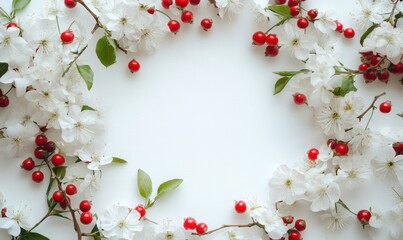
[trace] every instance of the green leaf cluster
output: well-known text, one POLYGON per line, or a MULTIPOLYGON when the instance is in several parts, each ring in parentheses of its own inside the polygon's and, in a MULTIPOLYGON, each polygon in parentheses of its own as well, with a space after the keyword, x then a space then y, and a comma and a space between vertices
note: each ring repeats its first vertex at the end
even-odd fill
POLYGON ((337 96, 341 96, 343 97, 347 94, 352 91, 357 91, 357 89, 354 84, 354 76, 348 75, 350 76, 345 77, 342 82, 341 85, 342 86, 337 87, 333 90, 333 94, 337 96))
POLYGON ((183 181, 182 179, 173 179, 166 181, 159 185, 157 192, 157 194, 154 198, 154 200, 151 200, 152 191, 153 191, 152 181, 150 177, 147 173, 140 169, 138 171, 137 180, 137 184, 139 193, 146 201, 145 205, 143 206, 146 208, 152 207, 157 200, 168 193, 180 186, 183 181))

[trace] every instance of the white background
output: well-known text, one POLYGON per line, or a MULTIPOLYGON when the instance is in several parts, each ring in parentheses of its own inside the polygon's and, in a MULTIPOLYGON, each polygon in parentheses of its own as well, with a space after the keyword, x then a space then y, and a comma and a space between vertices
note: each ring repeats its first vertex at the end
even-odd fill
MULTIPOLYGON (((325 141, 320 130, 312 124, 312 114, 307 107, 293 105, 291 92, 284 92, 276 96, 272 95, 276 78, 272 71, 295 70, 301 67, 299 63, 292 61, 287 52, 282 52, 278 58, 264 58, 264 47, 251 46, 251 35, 258 30, 266 30, 269 25, 256 25, 247 5, 241 14, 232 17, 231 21, 219 19, 213 7, 202 1, 199 7, 193 8, 196 22, 192 25, 184 25, 177 35, 168 34, 158 51, 151 55, 136 54, 136 58, 142 65, 141 72, 131 75, 127 69, 127 63, 133 56, 119 54, 117 63, 106 70, 96 59, 94 48, 95 38, 80 63, 89 63, 96 74, 93 95, 97 100, 97 108, 103 109, 106 126, 105 138, 114 155, 129 160, 128 164, 111 166, 104 169, 101 189, 93 199, 95 211, 102 211, 117 203, 135 206, 142 202, 136 189, 136 173, 138 168, 145 170, 153 178, 155 190, 160 182, 174 178, 183 178, 185 183, 176 191, 159 202, 147 213, 149 218, 157 221, 168 218, 181 224, 184 217, 193 216, 198 220, 206 222, 212 229, 224 224, 246 223, 250 220, 245 216, 237 216, 233 210, 234 200, 258 198, 263 201, 268 199, 268 179, 279 164, 292 164, 302 160, 304 154, 310 147, 318 147, 325 141), (214 19, 213 29, 207 33, 201 30, 199 23, 203 17, 210 17, 214 19)), ((35 184, 30 179, 30 175, 18 168, 20 161, 9 161, 1 158, 0 181, 0 190, 6 195, 8 202, 28 204, 33 221, 39 220, 46 211, 44 194, 47 184, 35 184)), ((380 83, 364 85, 357 76, 357 85, 369 104, 375 94, 385 91, 389 94, 383 100, 391 99, 394 105, 391 115, 375 114, 372 127, 401 127, 402 120, 394 115, 403 111, 401 96, 403 86, 394 81, 387 85, 380 83)), ((335 233, 326 231, 320 223, 319 214, 309 213, 309 205, 300 204, 294 216, 307 219, 308 229, 303 233, 304 239, 369 239, 356 220, 346 230, 335 233)), ((344 193, 342 197, 354 211, 372 206, 383 208, 392 202, 391 182, 382 183, 375 181, 357 191, 344 193)), ((53 218, 36 229, 51 239, 66 240, 76 239, 70 222, 53 218)), ((345 26, 354 26, 349 14, 356 6, 349 0, 306 2, 305 8, 334 9, 345 26)), ((358 37, 348 41, 338 35, 341 59, 352 69, 359 65, 358 46, 358 37)), ((90 29, 93 21, 90 17, 81 17, 87 13, 79 6, 75 9, 66 11, 73 16, 80 16, 79 21, 87 21, 90 29)), ((27 12, 41 10, 42 1, 33 0, 27 12)), ((222 239, 223 232, 204 239, 222 239)), ((10 1, 2 4, 9 10, 10 1)), ((4 235, 0 232, 0 239, 9 239, 4 235)))

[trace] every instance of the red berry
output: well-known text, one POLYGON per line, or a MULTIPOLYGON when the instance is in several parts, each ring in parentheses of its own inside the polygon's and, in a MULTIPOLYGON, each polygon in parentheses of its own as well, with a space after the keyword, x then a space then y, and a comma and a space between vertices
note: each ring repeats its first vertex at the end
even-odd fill
POLYGON ((6 217, 7 209, 8 208, 2 208, 1 211, 1 217, 4 218, 6 217))
POLYGON ((39 159, 44 159, 46 158, 48 154, 47 151, 40 147, 37 147, 34 151, 34 156, 39 159))
POLYGON ((297 26, 302 29, 304 29, 308 27, 309 25, 309 21, 305 18, 301 17, 303 18, 299 18, 297 22, 297 26))
POLYGON ((334 150, 336 148, 337 144, 337 140, 335 139, 328 139, 327 143, 327 147, 328 146, 332 149, 334 150))
POLYGON ((299 93, 298 92, 294 94, 293 97, 294 103, 298 105, 301 105, 307 102, 305 101, 307 100, 305 95, 301 93, 299 93))
POLYGON ((240 214, 245 213, 247 209, 247 205, 244 201, 240 200, 241 201, 236 201, 235 206, 235 211, 240 214))
POLYGON ((294 17, 299 15, 300 13, 299 7, 297 6, 294 6, 290 7, 290 15, 294 17))
POLYGON ((370 64, 373 66, 375 66, 379 64, 382 60, 383 59, 379 56, 375 55, 374 54, 371 58, 370 64))
POLYGON ((0 107, 4 108, 8 106, 10 102, 9 103, 9 98, 7 96, 3 95, 1 96, 0 97, 0 107))
POLYGON ((66 190, 66 194, 71 195, 73 195, 77 193, 77 187, 73 184, 68 184, 66 187, 65 192, 66 190))
POLYGON ((175 0, 175 4, 179 7, 184 8, 189 4, 189 0, 175 0))
POLYGON ((66 7, 70 8, 74 8, 77 4, 76 0, 64 0, 64 3, 66 7))
POLYGON ((11 28, 12 27, 17 27, 18 29, 18 25, 16 23, 12 22, 11 22, 7 25, 7 29, 11 28))
POLYGON ((212 27, 213 22, 212 19, 205 18, 205 20, 204 18, 201 22, 201 25, 203 29, 203 30, 207 31, 208 30, 212 27))
POLYGON ((149 14, 153 15, 155 12, 155 8, 148 8, 147 11, 149 14))
POLYGON ((288 0, 288 4, 290 7, 299 5, 299 0, 288 0))
POLYGON ((128 67, 131 73, 133 73, 139 71, 140 67, 140 63, 134 59, 133 59, 128 63, 128 67))
POLYGON ((200 2, 200 0, 190 0, 190 4, 193 5, 198 5, 200 2))
POLYGON ((295 227, 298 231, 302 231, 306 229, 306 221, 302 219, 298 219, 297 221, 296 219, 295 226, 295 227))
POLYGON ((63 44, 68 44, 73 42, 75 36, 73 32, 74 31, 69 30, 65 30, 67 31, 62 32, 60 36, 61 41, 62 39, 63 44))
POLYGON ((308 15, 310 19, 314 19, 316 18, 318 14, 318 10, 316 9, 310 9, 309 11, 308 9, 307 15, 308 15))
POLYGON ((359 65, 358 70, 362 72, 368 71, 367 70, 369 67, 369 65, 365 63, 363 63, 359 65))
POLYGON ((60 191, 55 191, 52 196, 52 197, 54 201, 59 203, 63 201, 64 200, 64 196, 62 192, 60 191))
POLYGON ((24 160, 21 166, 24 170, 28 171, 32 170, 35 166, 35 163, 32 158, 28 158, 24 160))
POLYGON ((265 50, 265 55, 269 57, 275 57, 277 56, 279 52, 279 48, 276 46, 267 46, 265 50))
POLYGON ((253 44, 258 45, 263 45, 265 43, 266 39, 266 34, 264 32, 260 31, 256 32, 255 32, 252 37, 253 43, 253 44))
POLYGON ((343 30, 343 24, 338 21, 336 21, 336 27, 335 31, 342 32, 343 30))
POLYGON ((144 217, 146 214, 146 209, 141 205, 139 205, 135 207, 135 210, 140 214, 140 218, 144 217))
POLYGON ((70 204, 71 200, 70 199, 67 195, 67 198, 66 198, 61 202, 59 204, 62 209, 66 209, 69 202, 70 204))
POLYGON ((384 101, 386 102, 382 102, 379 106, 379 110, 383 113, 389 113, 391 111, 392 105, 390 101, 384 101))
POLYGON ((270 46, 276 46, 278 44, 279 40, 277 36, 278 35, 272 34, 268 34, 266 37, 266 43, 270 46))
POLYGON ((35 139, 35 142, 37 146, 44 146, 47 142, 47 137, 45 135, 41 134, 39 135, 37 135, 35 139))
POLYGON ((379 81, 387 83, 389 79, 389 71, 385 69, 382 70, 378 72, 377 71, 377 76, 379 81))
POLYGON ((84 200, 80 202, 79 207, 82 212, 87 212, 91 210, 91 204, 88 200, 84 200))
POLYGON ((403 153, 403 142, 394 142, 392 146, 396 153, 397 154, 403 153))
POLYGON ((65 159, 63 155, 59 154, 54 154, 51 159, 52 162, 54 166, 60 166, 64 164, 65 163, 65 159))
POLYGON ((318 155, 319 155, 319 150, 315 148, 311 148, 307 153, 308 158, 311 160, 316 160, 318 155))
POLYGON ((288 1, 286 0, 275 0, 276 4, 281 5, 286 3, 288 1))
POLYGON ((162 0, 161 3, 161 4, 165 9, 169 9, 169 8, 173 3, 173 1, 171 0, 162 0))
POLYGON ((282 217, 283 223, 287 225, 292 223, 294 221, 294 217, 290 215, 282 217))
POLYGON ((92 214, 89 212, 83 212, 80 217, 80 222, 86 225, 90 224, 92 222, 93 218, 92 214))
POLYGON ((204 223, 200 223, 198 224, 197 224, 196 228, 196 232, 199 234, 205 234, 203 233, 207 232, 208 228, 208 225, 204 223))
POLYGON ((38 183, 42 182, 44 178, 44 174, 39 170, 35 171, 32 174, 32 179, 33 181, 38 183))
POLYGON ((56 147, 56 143, 52 141, 48 141, 44 146, 44 149, 49 152, 51 152, 55 151, 56 147))
POLYGON ((301 235, 300 232, 299 232, 295 230, 291 230, 289 233, 288 239, 291 240, 299 240, 301 239, 301 235))
POLYGON ((196 228, 197 224, 196 220, 192 217, 187 217, 184 221, 183 226, 185 230, 194 230, 196 228))
POLYGON ((343 33, 345 38, 350 39, 354 37, 355 35, 355 31, 351 28, 346 28, 343 33))
POLYGON ((366 81, 366 83, 372 82, 376 80, 377 78, 377 71, 375 70, 371 70, 371 71, 364 73, 363 76, 366 81))
POLYGON ((167 25, 168 25, 169 28, 171 32, 175 34, 179 31, 180 27, 180 23, 178 21, 174 20, 170 20, 167 25))
POLYGON ((357 218, 363 225, 368 224, 369 221, 372 215, 370 211, 363 209, 365 210, 360 210, 357 214, 357 218))
POLYGON ((335 152, 339 155, 342 156, 347 155, 347 154, 349 150, 349 148, 347 144, 345 143, 338 143, 335 148, 335 152))
POLYGON ((400 63, 396 64, 391 64, 389 68, 390 72, 394 74, 402 74, 403 72, 403 63, 400 63))
POLYGON ((42 132, 46 132, 48 130, 47 126, 43 126, 41 127, 40 128, 41 133, 42 132))
POLYGON ((187 23, 193 23, 193 13, 190 11, 183 11, 181 17, 182 22, 187 23))

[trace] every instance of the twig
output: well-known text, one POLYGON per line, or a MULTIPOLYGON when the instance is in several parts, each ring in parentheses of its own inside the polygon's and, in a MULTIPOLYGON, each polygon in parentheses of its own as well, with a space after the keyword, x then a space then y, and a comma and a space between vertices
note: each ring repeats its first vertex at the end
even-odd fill
POLYGON ((222 225, 221 227, 214 229, 210 231, 208 231, 202 234, 194 233, 192 233, 192 235, 196 235, 201 236, 208 235, 223 229, 228 228, 250 228, 254 226, 259 226, 257 227, 263 228, 263 225, 260 224, 256 222, 251 223, 247 224, 241 225, 243 224, 239 225, 235 224, 229 225, 230 224, 222 225))
POLYGON ((399 1, 400 0, 395 0, 393 3, 394 5, 389 18, 388 22, 393 26, 393 16, 397 6, 397 4, 399 1))
POLYGON ((374 97, 374 99, 370 106, 361 114, 357 117, 359 120, 360 122, 364 116, 365 116, 367 112, 371 110, 374 106, 375 102, 382 96, 386 95, 386 93, 384 92, 374 97))
POLYGON ((64 77, 70 69, 72 66, 77 60, 86 49, 87 49, 88 45, 86 45, 75 57, 73 60, 73 61, 70 62, 66 70, 63 72, 62 77, 64 77))

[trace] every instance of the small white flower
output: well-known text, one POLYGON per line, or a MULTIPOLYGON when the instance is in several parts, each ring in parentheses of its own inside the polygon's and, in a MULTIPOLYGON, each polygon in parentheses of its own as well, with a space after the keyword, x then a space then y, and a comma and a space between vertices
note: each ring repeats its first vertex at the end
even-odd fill
POLYGON ((101 166, 106 165, 112 162, 112 155, 108 153, 104 152, 104 150, 106 147, 105 143, 99 140, 95 139, 76 152, 80 160, 88 164, 87 167, 91 170, 99 170, 100 165, 101 166))
POLYGON ((41 15, 41 17, 47 19, 55 21, 56 19, 56 17, 64 17, 65 15, 64 11, 62 10, 66 9, 62 1, 56 0, 48 0, 45 6, 44 12, 41 15))
POLYGON ((158 224, 154 229, 154 238, 152 239, 161 240, 182 240, 186 239, 186 236, 184 231, 182 227, 178 227, 180 226, 174 224, 169 220, 162 221, 164 222, 158 224))
POLYGON ((292 55, 295 55, 296 58, 300 60, 306 60, 308 57, 310 52, 315 49, 316 45, 316 43, 314 39, 311 35, 307 34, 305 34, 303 30, 293 28, 291 24, 290 23, 286 23, 285 25, 284 23, 284 33, 285 33, 281 43, 283 48, 291 52, 292 55))
POLYGON ((114 205, 112 208, 100 214, 98 222, 98 225, 103 235, 107 238, 113 240, 119 240, 121 239, 130 240, 137 234, 143 230, 143 227, 139 221, 140 215, 137 211, 130 209, 126 206, 114 205))
POLYGON ((288 229, 284 224, 282 218, 278 215, 270 210, 270 209, 266 208, 266 211, 263 212, 262 215, 258 216, 255 220, 261 224, 265 226, 265 230, 268 234, 268 236, 274 239, 278 239, 282 237, 287 231, 288 229))
POLYGON ((19 124, 15 124, 15 126, 7 128, 5 132, 6 136, 5 138, 0 138, 0 152, 2 152, 6 156, 12 157, 17 156, 21 156, 25 151, 32 143, 32 139, 31 139, 33 136, 31 131, 27 130, 23 125, 19 124))
POLYGON ((361 30, 362 30, 369 28, 373 23, 377 24, 382 23, 383 19, 383 18, 377 6, 373 0, 358 0, 358 1, 361 6, 352 13, 353 18, 361 30))
POLYGON ((27 66, 33 51, 29 49, 27 42, 23 38, 19 36, 19 28, 12 27, 7 29, 5 26, 0 25, 0 62, 6 62, 14 68, 22 66, 27 66))
POLYGON ((348 225, 349 225, 352 219, 352 216, 346 213, 340 211, 336 212, 332 210, 327 213, 324 214, 320 217, 323 223, 327 228, 328 229, 332 231, 337 231, 342 229, 348 225))
POLYGON ((352 147, 352 150, 357 153, 362 154, 371 146, 372 146, 373 142, 375 141, 376 135, 370 128, 364 129, 364 127, 360 125, 356 125, 352 130, 351 132, 352 136, 353 136, 349 142, 352 147))
POLYGON ((323 162, 326 162, 333 158, 334 153, 330 146, 329 146, 324 145, 319 148, 319 153, 317 157, 317 159, 323 162))
POLYGON ((84 192, 86 196, 93 196, 95 192, 99 190, 100 186, 100 179, 101 175, 100 171, 92 171, 91 173, 87 173, 84 178, 84 179, 79 186, 79 192, 84 192))
POLYGON ((336 20, 337 18, 335 12, 331 10, 327 11, 319 11, 316 19, 317 19, 314 23, 315 28, 322 32, 322 33, 327 34, 336 29, 336 20))
POLYGON ((147 53, 151 53, 155 51, 158 47, 162 38, 164 37, 167 32, 167 29, 157 17, 151 19, 147 18, 143 18, 136 22, 136 30, 132 36, 128 38, 129 40, 133 38, 135 43, 132 47, 128 46, 128 50, 135 51, 139 50, 147 53))
POLYGON ((339 186, 335 181, 336 179, 332 174, 328 174, 324 175, 321 174, 316 178, 311 181, 307 184, 308 188, 307 195, 308 199, 312 202, 311 205, 311 211, 316 212, 324 210, 333 209, 336 202, 340 199, 341 193, 339 186))
POLYGON ((15 237, 19 235, 21 231, 21 228, 28 229, 31 227, 28 216, 26 214, 27 210, 26 206, 22 207, 21 205, 20 208, 16 209, 12 206, 7 208, 6 217, 0 218, 0 229, 6 229, 9 234, 15 237))
POLYGON ((278 201, 283 201, 287 204, 292 205, 296 200, 300 199, 306 190, 305 179, 303 174, 296 169, 292 169, 285 165, 280 165, 274 173, 270 181, 270 190, 271 194, 270 195, 273 201, 277 202, 278 201))
POLYGON ((258 23, 260 23, 268 21, 270 15, 268 10, 266 9, 269 3, 269 0, 253 0, 253 11, 254 11, 256 16, 255 21, 258 23))
POLYGON ((403 155, 399 155, 395 156, 395 152, 393 148, 389 147, 385 148, 383 148, 379 150, 378 154, 379 154, 372 162, 375 173, 382 179, 383 179, 389 174, 393 173, 398 179, 401 185, 402 183, 403 185, 403 155))
POLYGON ((228 15, 230 19, 231 18, 233 14, 239 13, 243 6, 242 2, 239 0, 216 0, 215 3, 215 4, 219 10, 219 15, 222 19, 226 15, 228 15))
POLYGON ((401 203, 396 206, 396 207, 392 209, 390 216, 392 221, 391 222, 392 226, 389 229, 389 234, 393 239, 398 240, 402 239, 403 235, 403 203, 401 203))
POLYGON ((339 163, 340 168, 338 172, 338 175, 342 178, 343 178, 341 182, 347 185, 348 188, 354 188, 368 181, 371 175, 371 170, 368 165, 368 163, 364 157, 357 155, 352 156, 347 158, 343 158, 339 163))

